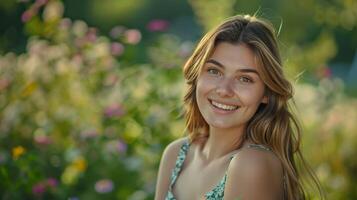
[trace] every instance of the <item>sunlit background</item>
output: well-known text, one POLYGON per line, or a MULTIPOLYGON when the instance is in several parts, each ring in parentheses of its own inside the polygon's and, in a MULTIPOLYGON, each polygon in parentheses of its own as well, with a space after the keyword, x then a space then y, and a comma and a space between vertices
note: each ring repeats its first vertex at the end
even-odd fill
POLYGON ((184 121, 182 117, 182 99, 184 84, 181 68, 202 34, 223 19, 234 14, 254 14, 270 20, 278 31, 279 44, 283 55, 285 72, 295 84, 298 114, 304 127, 302 148, 307 159, 317 174, 329 199, 357 199, 357 0, 303 0, 295 1, 273 0, 267 1, 257 0, 98 0, 1 0, 0 7, 0 198, 5 200, 28 199, 106 199, 135 200, 154 199, 156 175, 162 151, 169 142, 184 135, 184 121))

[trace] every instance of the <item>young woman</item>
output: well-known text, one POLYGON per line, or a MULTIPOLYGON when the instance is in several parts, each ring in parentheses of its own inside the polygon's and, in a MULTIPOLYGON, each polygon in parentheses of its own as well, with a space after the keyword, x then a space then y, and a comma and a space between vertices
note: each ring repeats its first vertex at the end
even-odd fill
MULTIPOLYGON (((188 86, 184 99, 186 110, 185 114, 188 137, 176 140, 167 146, 163 154, 159 169, 155 200, 196 200, 200 199, 249 200, 305 199, 306 195, 299 176, 300 172, 296 165, 296 155, 302 162, 306 166, 299 149, 300 137, 300 130, 296 120, 288 108, 288 100, 292 98, 292 86, 284 76, 274 29, 267 21, 249 16, 235 16, 228 19, 206 34, 199 43, 193 54, 186 63, 183 70, 188 86)), ((319 184, 311 171, 305 167, 314 182, 319 184)))

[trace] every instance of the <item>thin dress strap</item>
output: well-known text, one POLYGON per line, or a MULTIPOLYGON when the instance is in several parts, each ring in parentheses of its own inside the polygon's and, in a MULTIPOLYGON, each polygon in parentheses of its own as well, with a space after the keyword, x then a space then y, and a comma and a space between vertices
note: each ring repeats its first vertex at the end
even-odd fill
MULTIPOLYGON (((212 190, 205 194, 205 200, 222 200, 224 197, 225 184, 226 184, 228 168, 227 169, 223 177, 219 182, 212 190)), ((237 153, 234 153, 234 154, 230 156, 229 165, 231 161, 237 153)))
POLYGON ((250 144, 249 143, 248 148, 255 148, 268 151, 272 151, 271 150, 270 148, 260 144, 250 144))
POLYGON ((174 184, 182 168, 182 166, 186 157, 190 144, 188 141, 189 140, 186 140, 181 147, 179 152, 178 155, 175 165, 175 167, 172 172, 171 177, 171 181, 169 189, 171 191, 174 184))

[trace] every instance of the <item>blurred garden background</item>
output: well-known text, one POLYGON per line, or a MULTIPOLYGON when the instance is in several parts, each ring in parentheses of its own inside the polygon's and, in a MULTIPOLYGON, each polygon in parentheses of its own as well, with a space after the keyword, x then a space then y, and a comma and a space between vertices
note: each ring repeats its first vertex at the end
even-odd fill
POLYGON ((184 121, 182 117, 182 96, 185 84, 182 76, 181 67, 204 32, 226 17, 237 14, 254 14, 270 20, 279 32, 279 43, 283 56, 286 73, 295 84, 297 112, 304 127, 302 149, 307 159, 317 174, 329 199, 357 199, 357 0, 303 0, 295 1, 273 0, 269 1, 253 0, 83 0, 0 0, 0 198, 5 200, 28 199, 101 199, 140 200, 153 199, 158 166, 163 149, 171 141, 184 135, 184 121))

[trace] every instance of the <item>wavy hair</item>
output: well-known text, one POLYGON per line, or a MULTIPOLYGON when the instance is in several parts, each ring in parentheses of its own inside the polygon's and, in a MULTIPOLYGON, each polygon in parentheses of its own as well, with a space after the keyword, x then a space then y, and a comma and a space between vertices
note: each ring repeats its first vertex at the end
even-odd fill
POLYGON ((285 78, 282 67, 282 62, 278 47, 275 30, 269 22, 254 16, 244 15, 246 16, 237 15, 227 19, 203 36, 193 53, 183 67, 183 72, 187 84, 187 88, 184 99, 186 126, 189 138, 191 142, 199 141, 208 137, 208 125, 201 114, 198 107, 196 99, 196 85, 198 76, 205 62, 213 52, 215 47, 218 43, 225 42, 233 44, 244 44, 253 51, 259 64, 258 71, 262 80, 265 85, 265 94, 268 98, 268 104, 261 104, 256 112, 247 125, 244 135, 244 140, 248 139, 258 144, 262 144, 270 147, 280 160, 282 164, 284 172, 284 199, 307 199, 307 194, 302 183, 300 169, 307 173, 307 177, 317 188, 321 198, 324 198, 319 182, 311 169, 307 164, 300 150, 301 133, 301 129, 296 117, 292 114, 290 103, 292 102, 293 88, 290 82, 285 78), (298 168, 296 159, 301 162, 298 168))

